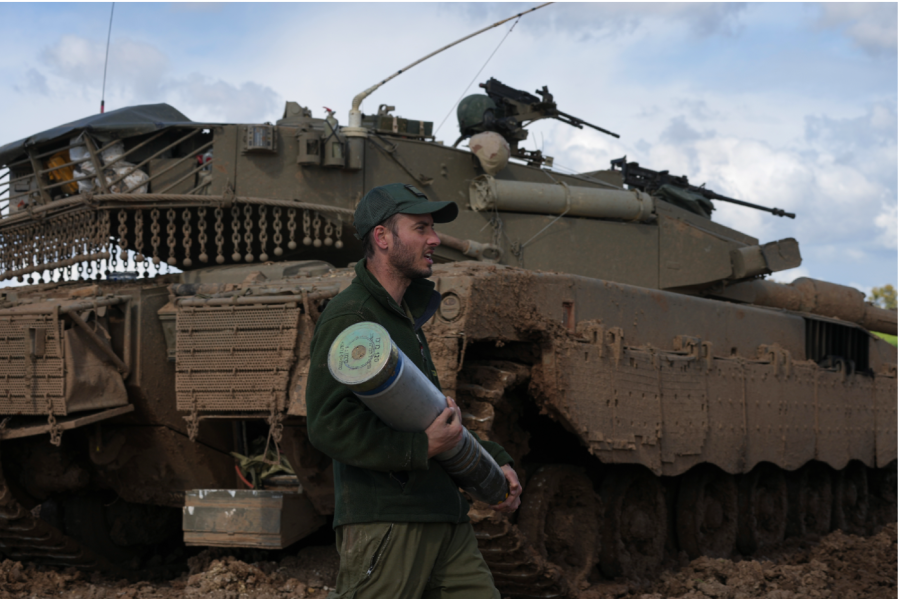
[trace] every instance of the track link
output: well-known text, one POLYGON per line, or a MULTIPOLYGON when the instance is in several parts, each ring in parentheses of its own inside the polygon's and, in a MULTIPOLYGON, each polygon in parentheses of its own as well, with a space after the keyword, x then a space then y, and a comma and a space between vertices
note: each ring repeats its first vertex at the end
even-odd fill
MULTIPOLYGON (((518 599, 548 599, 569 596, 569 584, 562 569, 545 559, 520 527, 508 520, 506 516, 493 511, 483 504, 477 504, 469 513, 480 550, 494 577, 495 584, 503 596, 518 599)), ((463 373, 458 388, 459 393, 467 402, 484 402, 496 405, 502 401, 506 389, 521 383, 530 375, 526 367, 510 362, 500 361, 472 362, 463 373)), ((475 430, 482 434, 493 434, 492 426, 474 425, 475 430)))
POLYGON ((10 559, 30 563, 86 569, 97 569, 116 573, 119 569, 110 562, 40 518, 33 515, 31 511, 24 508, 15 498, 9 486, 6 482, 0 461, 0 555, 10 559))
POLYGON ((512 597, 516 599, 547 599, 568 596, 568 584, 559 568, 543 559, 518 527, 510 522, 504 517, 489 510, 473 510, 470 514, 479 548, 494 577, 495 584, 504 597, 512 597))

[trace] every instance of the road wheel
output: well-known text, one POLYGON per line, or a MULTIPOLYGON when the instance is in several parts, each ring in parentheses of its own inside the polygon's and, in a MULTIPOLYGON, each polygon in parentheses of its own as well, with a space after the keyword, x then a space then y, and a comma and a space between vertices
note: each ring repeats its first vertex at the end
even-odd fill
POLYGON ((787 535, 792 536, 802 536, 811 535, 824 536, 830 531, 832 515, 833 494, 832 489, 832 471, 827 465, 820 462, 809 462, 794 474, 787 477, 789 513, 787 535))
POLYGON ((564 465, 543 466, 529 479, 520 510, 518 527, 544 559, 560 568, 565 574, 571 588, 578 589, 597 562, 597 539, 599 535, 596 500, 592 483, 581 468, 564 465))
POLYGON ((846 533, 860 535, 865 534, 869 508, 869 497, 867 475, 867 467, 859 461, 852 461, 843 469, 836 472, 833 478, 833 515, 832 520, 833 528, 842 530, 846 533))
POLYGON ((603 572, 611 578, 624 577, 630 579, 650 578, 658 573, 664 554, 667 526, 667 509, 661 482, 651 471, 641 467, 616 467, 603 479, 601 495, 604 511, 602 520, 601 561, 603 572))
POLYGON ((66 533, 97 553, 106 557, 115 563, 120 565, 131 562, 140 556, 136 549, 120 546, 112 540, 105 513, 105 505, 98 496, 77 496, 67 498, 64 503, 64 518, 66 533))
POLYGON ((745 555, 750 555, 761 549, 781 542, 785 536, 787 517, 787 492, 786 481, 782 470, 771 464, 763 463, 758 465, 749 473, 741 477, 739 483, 739 496, 740 516, 738 520, 737 547, 745 555))
POLYGON ((871 520, 876 527, 897 521, 897 463, 894 461, 882 468, 870 469, 868 473, 869 485, 871 520))
POLYGON ((676 527, 679 546, 686 552, 691 560, 703 555, 719 558, 728 558, 733 552, 736 543, 738 506, 736 482, 733 476, 710 464, 695 467, 685 474, 681 482, 678 493, 676 527))
POLYGON ((100 495, 69 496, 62 503, 62 518, 67 534, 117 565, 130 569, 135 569, 149 565, 162 565, 178 558, 178 547, 182 546, 180 510, 153 505, 133 504, 114 497, 110 499, 100 495))

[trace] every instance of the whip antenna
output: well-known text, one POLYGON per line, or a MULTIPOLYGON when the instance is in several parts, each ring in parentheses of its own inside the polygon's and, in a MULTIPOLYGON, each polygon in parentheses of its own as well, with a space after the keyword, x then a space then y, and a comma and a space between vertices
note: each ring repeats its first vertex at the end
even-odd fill
POLYGON ((102 84, 100 112, 102 115, 105 111, 105 88, 107 73, 109 51, 114 10, 115 2, 112 3, 109 24, 106 51, 104 65, 103 84, 102 84))
POLYGON ((347 131, 352 130, 356 131, 360 129, 362 124, 362 114, 360 109, 362 101, 380 87, 392 79, 424 61, 460 43, 514 19, 520 19, 522 16, 540 9, 553 3, 554 2, 547 2, 545 3, 504 19, 457 40, 417 60, 406 67, 397 71, 354 97, 349 115, 349 127, 343 129, 347 131))
POLYGON ((465 94, 471 86, 477 79, 481 73, 496 53, 520 20, 520 16, 507 32, 500 42, 468 85, 463 91, 462 94, 456 102, 451 108, 438 127, 434 132, 435 137, 452 112, 465 96, 465 94))

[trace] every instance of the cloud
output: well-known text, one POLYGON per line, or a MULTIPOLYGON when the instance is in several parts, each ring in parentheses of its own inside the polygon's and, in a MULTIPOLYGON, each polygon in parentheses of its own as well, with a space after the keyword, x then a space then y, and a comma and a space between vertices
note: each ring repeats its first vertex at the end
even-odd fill
MULTIPOLYGON (((118 105, 170 102, 184 107, 194 120, 245 122, 259 122, 276 117, 280 98, 272 89, 254 82, 233 83, 193 73, 183 77, 174 77, 169 58, 156 47, 147 43, 124 39, 111 43, 106 95, 116 92, 118 105)), ((84 95, 96 94, 102 85, 105 44, 67 33, 40 53, 40 61, 43 67, 57 83, 54 87, 58 93, 70 95, 75 91, 84 95)), ((33 68, 26 73, 22 88, 45 94, 50 93, 51 88, 45 75, 33 68)))
POLYGON ((812 144, 838 146, 852 150, 863 149, 867 151, 871 146, 895 145, 897 141, 897 108, 895 103, 879 102, 868 107, 865 115, 853 118, 834 119, 826 116, 807 116, 805 120, 805 139, 812 144))
MULTIPOLYGON (((739 230, 746 230, 765 241, 769 238, 792 236, 800 237, 804 243, 828 245, 848 243, 856 247, 886 248, 882 241, 869 239, 875 215, 881 210, 881 199, 893 193, 881 183, 871 179, 854 166, 835 162, 827 156, 808 156, 799 149, 786 147, 776 148, 762 141, 731 138, 711 138, 695 143, 698 166, 696 181, 706 180, 711 188, 725 195, 770 207, 775 207, 799 213, 796 220, 779 219, 750 209, 718 205, 718 221, 739 230)), ((859 257, 844 253, 845 257, 851 259, 859 257)))
POLYGON ((685 111, 693 118, 699 120, 703 120, 720 119, 723 115, 718 111, 711 109, 705 100, 690 98, 683 98, 675 101, 674 105, 680 109, 685 111))
POLYGON ((871 55, 895 55, 897 48, 897 9, 895 3, 824 3, 820 5, 821 12, 816 25, 822 28, 830 28, 842 30, 845 35, 866 52, 871 55))
MULTIPOLYGON (((156 100, 165 74, 169 68, 168 58, 153 45, 126 39, 114 41, 110 46, 109 61, 107 72, 107 88, 126 89, 136 97, 142 98, 142 103, 156 100)), ((44 49, 40 54, 40 62, 55 76, 82 89, 98 89, 102 88, 105 57, 105 44, 67 33, 61 37, 57 43, 44 49)))
POLYGON ((245 82, 237 86, 219 79, 214 81, 195 73, 185 80, 168 83, 169 90, 182 101, 184 106, 190 107, 192 119, 202 121, 233 122, 260 122, 273 119, 278 111, 280 98, 271 88, 252 82, 245 82))
MULTIPOLYGON (((717 201, 713 220, 766 242, 793 236, 800 240, 807 270, 778 275, 779 280, 788 281, 807 274, 817 264, 816 276, 830 280, 829 268, 841 268, 856 275, 896 255, 897 235, 895 132, 889 131, 896 111, 887 105, 875 104, 857 115, 844 118, 821 115, 808 118, 806 131, 799 130, 799 136, 774 143, 754 138, 751 134, 721 132, 716 129, 727 122, 728 112, 697 127, 694 120, 682 114, 666 120, 658 133, 632 141, 612 139, 583 132, 558 131, 546 138, 553 144, 557 162, 583 170, 594 170, 609 158, 625 155, 649 168, 687 176, 694 185, 703 184, 722 195, 797 213, 797 219, 779 218, 761 211, 717 201), (836 150, 849 151, 858 158, 845 161, 836 150)), ((667 107, 684 105, 673 100, 667 107)))
POLYGON ((40 54, 40 60, 53 74, 70 81, 77 82, 83 85, 93 85, 100 86, 104 59, 104 48, 101 44, 76 35, 67 34, 62 36, 57 43, 42 50, 40 54))
POLYGON ((679 116, 670 120, 668 127, 662 131, 660 137, 661 141, 675 145, 681 145, 688 144, 713 136, 715 132, 707 132, 701 133, 690 126, 686 121, 685 116, 679 116))
MULTIPOLYGON (((646 32, 658 26, 678 25, 684 27, 689 34, 702 37, 718 35, 733 35, 741 29, 740 17, 747 8, 747 3, 645 3, 613 2, 609 3, 557 3, 522 19, 521 26, 533 32, 545 32, 549 29, 570 34, 577 34, 582 41, 599 38, 627 36, 646 32)), ((464 9, 474 21, 483 22, 486 18, 507 17, 515 12, 533 8, 533 4, 510 4, 502 3, 495 5, 465 5, 464 9)))
POLYGON ((899 223, 897 223, 897 207, 895 203, 889 203, 882 206, 880 212, 875 218, 874 222, 876 226, 881 232, 878 238, 878 241, 884 248, 896 250, 899 245, 897 242, 897 236, 899 236, 899 223))
POLYGON ((14 89, 20 93, 27 94, 35 94, 43 96, 49 95, 50 91, 48 86, 46 77, 34 68, 29 68, 25 73, 23 78, 24 80, 21 85, 15 85, 14 89))
POLYGON ((832 164, 822 179, 832 192, 851 201, 858 201, 857 194, 861 191, 865 196, 857 209, 873 216, 871 236, 876 245, 885 249, 896 250, 899 233, 896 198, 899 187, 899 175, 896 168, 897 152, 897 111, 895 104, 883 102, 870 105, 864 115, 854 118, 834 119, 823 116, 810 116, 806 118, 806 139, 819 163, 823 165, 832 164))

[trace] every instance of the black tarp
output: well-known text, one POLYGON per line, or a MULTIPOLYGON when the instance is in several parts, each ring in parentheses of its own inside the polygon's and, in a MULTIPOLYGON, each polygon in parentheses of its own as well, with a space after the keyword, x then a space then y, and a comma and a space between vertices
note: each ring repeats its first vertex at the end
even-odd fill
POLYGON ((26 149, 32 146, 70 136, 85 131, 107 138, 123 138, 148 133, 172 126, 203 126, 193 122, 179 111, 168 104, 162 103, 127 107, 101 114, 94 115, 53 128, 0 147, 0 165, 6 165, 25 155, 26 149))

